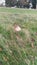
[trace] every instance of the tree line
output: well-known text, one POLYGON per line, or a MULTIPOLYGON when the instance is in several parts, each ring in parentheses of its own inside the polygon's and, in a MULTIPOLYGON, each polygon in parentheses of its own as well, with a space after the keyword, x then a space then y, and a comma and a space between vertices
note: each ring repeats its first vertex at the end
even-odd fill
POLYGON ((29 8, 29 3, 31 2, 33 6, 32 8, 36 8, 36 0, 5 0, 6 6, 7 7, 11 7, 18 6, 16 7, 20 8, 18 7, 23 8, 21 7, 25 8, 25 7, 29 8))

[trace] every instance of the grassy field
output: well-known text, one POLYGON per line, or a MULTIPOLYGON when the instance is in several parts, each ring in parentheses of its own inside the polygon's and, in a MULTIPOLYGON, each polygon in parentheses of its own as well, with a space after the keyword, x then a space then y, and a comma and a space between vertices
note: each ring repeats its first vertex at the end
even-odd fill
POLYGON ((21 9, 7 8, 0 8, 0 65, 37 65, 37 10, 27 10, 21 9), (20 26, 21 30, 21 31, 18 32, 14 30, 14 25, 16 25, 20 26))

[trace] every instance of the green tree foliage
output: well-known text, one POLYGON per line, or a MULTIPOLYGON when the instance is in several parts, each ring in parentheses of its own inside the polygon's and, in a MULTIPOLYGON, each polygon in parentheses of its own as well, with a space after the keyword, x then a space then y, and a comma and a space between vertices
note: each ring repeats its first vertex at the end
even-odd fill
POLYGON ((11 6, 17 5, 18 8, 20 6, 21 8, 24 4, 28 4, 26 3, 30 1, 28 0, 5 0, 6 4, 6 6, 12 7, 11 6))
POLYGON ((25 9, 25 7, 29 8, 29 1, 31 1, 34 9, 36 8, 36 4, 37 0, 5 0, 7 8, 8 7, 15 6, 16 5, 18 7, 24 7, 25 9))
POLYGON ((7 8, 8 7, 10 7, 15 5, 17 1, 18 0, 5 0, 7 8))

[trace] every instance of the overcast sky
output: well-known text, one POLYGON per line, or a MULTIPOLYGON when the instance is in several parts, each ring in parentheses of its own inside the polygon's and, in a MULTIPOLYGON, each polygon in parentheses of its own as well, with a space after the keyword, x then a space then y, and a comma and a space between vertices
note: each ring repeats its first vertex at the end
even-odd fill
POLYGON ((0 3, 4 2, 6 0, 0 0, 0 3))

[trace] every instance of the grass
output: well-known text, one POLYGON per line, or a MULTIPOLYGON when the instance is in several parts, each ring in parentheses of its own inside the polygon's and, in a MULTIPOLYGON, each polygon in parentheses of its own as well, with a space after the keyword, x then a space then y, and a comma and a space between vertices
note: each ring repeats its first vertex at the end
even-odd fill
POLYGON ((15 8, 17 9, 13 8, 0 8, 0 65, 37 65, 37 10, 27 10, 21 9, 15 8), (21 31, 18 32, 14 31, 14 27, 13 29, 14 25, 15 24, 16 24, 20 26, 21 27, 21 31))

